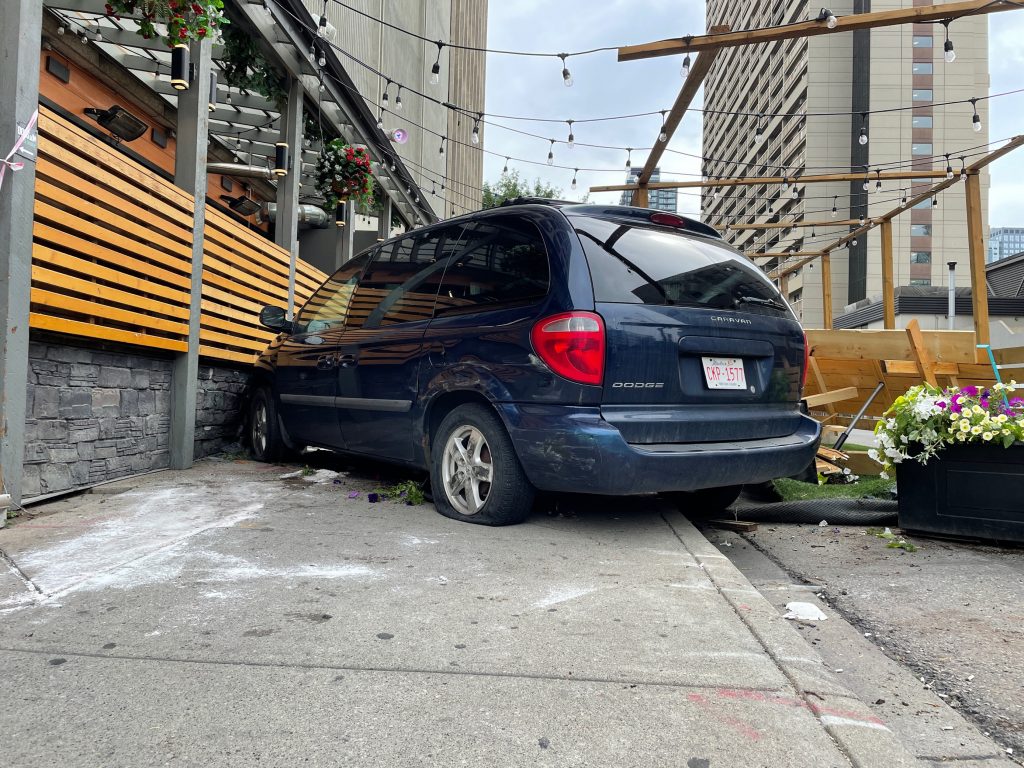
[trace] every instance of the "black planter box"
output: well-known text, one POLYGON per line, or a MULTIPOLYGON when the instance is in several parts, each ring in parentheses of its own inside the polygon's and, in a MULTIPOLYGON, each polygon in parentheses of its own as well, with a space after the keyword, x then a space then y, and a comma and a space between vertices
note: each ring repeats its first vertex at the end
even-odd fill
POLYGON ((899 525, 904 530, 1024 543, 1024 445, 1017 444, 1007 448, 996 445, 972 445, 946 447, 924 465, 911 459, 896 465, 899 525))

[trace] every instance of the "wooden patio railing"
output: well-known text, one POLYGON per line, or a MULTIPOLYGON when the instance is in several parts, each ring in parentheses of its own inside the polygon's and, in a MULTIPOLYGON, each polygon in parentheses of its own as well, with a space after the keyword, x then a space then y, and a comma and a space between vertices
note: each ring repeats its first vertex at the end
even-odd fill
MULTIPOLYGON (((55 113, 42 108, 40 118, 32 260, 31 327, 71 335, 180 352, 187 348, 192 239, 192 197, 170 182, 144 168, 55 113)), ((286 305, 289 253, 208 204, 206 214, 200 338, 200 355, 240 363, 249 363, 274 335, 257 324, 258 309, 267 304, 286 305)), ((296 273, 296 303, 299 307, 327 276, 301 260, 296 273)))

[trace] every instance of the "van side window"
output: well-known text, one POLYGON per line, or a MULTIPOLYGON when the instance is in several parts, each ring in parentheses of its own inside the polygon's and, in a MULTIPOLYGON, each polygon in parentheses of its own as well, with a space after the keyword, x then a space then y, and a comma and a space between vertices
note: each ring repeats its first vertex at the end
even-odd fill
POLYGON ((432 317, 434 302, 444 264, 437 259, 438 245, 444 238, 446 229, 442 228, 409 236, 383 248, 371 262, 358 286, 353 302, 353 319, 346 326, 370 328, 427 320, 432 317))
POLYGON ((344 326, 353 294, 359 278, 368 262, 376 252, 371 252, 359 255, 347 262, 322 285, 311 297, 299 312, 296 321, 300 333, 316 333, 344 326))
POLYGON ((437 300, 436 315, 470 312, 538 301, 548 294, 550 279, 548 258, 540 232, 533 224, 511 217, 494 217, 478 222, 465 239, 465 246, 455 250, 443 278, 437 300))

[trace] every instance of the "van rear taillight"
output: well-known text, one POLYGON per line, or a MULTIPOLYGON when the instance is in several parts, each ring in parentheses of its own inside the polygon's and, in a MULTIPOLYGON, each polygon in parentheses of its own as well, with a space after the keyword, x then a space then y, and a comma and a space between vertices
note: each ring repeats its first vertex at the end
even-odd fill
POLYGON ((535 350, 541 358, 556 374, 580 384, 602 385, 605 363, 605 327, 601 316, 591 312, 570 312, 551 316, 537 322, 531 330, 531 339, 535 350))

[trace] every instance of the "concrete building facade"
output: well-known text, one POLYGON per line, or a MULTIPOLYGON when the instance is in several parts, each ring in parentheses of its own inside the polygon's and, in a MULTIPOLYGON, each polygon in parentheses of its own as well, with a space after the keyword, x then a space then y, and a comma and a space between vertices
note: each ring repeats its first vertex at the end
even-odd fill
MULTIPOLYGON (((677 213, 678 190, 674 189, 649 189, 648 208, 677 213)), ((643 168, 634 166, 627 175, 625 183, 630 184, 635 184, 643 168)), ((620 198, 620 205, 631 205, 632 197, 632 191, 625 191, 620 198)), ((656 167, 653 171, 649 182, 661 182, 660 168, 656 167)))
MULTIPOLYGON (((348 4, 326 3, 327 20, 336 28, 336 45, 369 68, 341 55, 347 71, 375 114, 387 88, 389 108, 382 114, 385 132, 400 128, 407 130, 408 142, 393 145, 426 195, 435 194, 429 202, 440 217, 479 209, 483 174, 483 126, 479 131, 480 144, 471 144, 473 121, 447 108, 409 92, 409 88, 473 112, 484 112, 485 54, 450 48, 448 42, 480 48, 486 47, 488 0, 356 0, 348 4), (440 67, 439 83, 431 84, 431 67, 437 59, 440 67), (439 59, 437 44, 428 41, 443 41, 439 59), (402 110, 394 108, 400 95, 402 110), (439 151, 444 136, 444 153, 439 151)), ((326 5, 320 0, 303 0, 313 16, 319 17, 326 5)))
MULTIPOLYGON (((975 133, 972 104, 942 104, 985 96, 989 86, 987 20, 979 17, 954 20, 948 30, 957 55, 953 64, 944 62, 945 27, 941 24, 913 24, 734 48, 721 52, 705 83, 704 157, 706 177, 788 175, 794 184, 705 189, 702 202, 705 221, 722 230, 731 224, 791 221, 825 222, 817 227, 725 232, 727 238, 741 250, 761 252, 816 251, 850 230, 828 222, 876 216, 896 208, 903 198, 928 188, 923 180, 883 182, 878 190, 874 170, 945 169, 949 163, 958 174, 962 155, 969 164, 988 141, 987 101, 976 102, 981 129, 975 133), (851 182, 800 184, 799 175, 864 171, 866 178, 851 182), (859 143, 862 127, 868 141, 859 143), (759 123, 764 138, 756 141, 759 123)), ((894 219, 894 285, 945 285, 947 261, 958 261, 966 272, 968 251, 964 189, 958 184, 931 201, 894 219)), ((881 241, 873 231, 849 247, 832 253, 832 296, 837 315, 846 304, 881 295, 881 241)), ((801 0, 742 5, 721 0, 707 0, 707 25, 728 23, 736 30, 814 19, 821 6, 801 0)), ((787 277, 781 287, 806 326, 823 324, 821 269, 814 263, 787 277)), ((926 0, 838 0, 829 6, 836 15, 891 10, 932 3, 926 0)), ((982 178, 982 212, 987 212, 988 172, 982 178)), ((778 265, 780 258, 757 260, 766 270, 778 265)))
POLYGON ((986 263, 992 263, 1024 252, 1024 228, 1001 227, 991 229, 988 244, 986 263))

